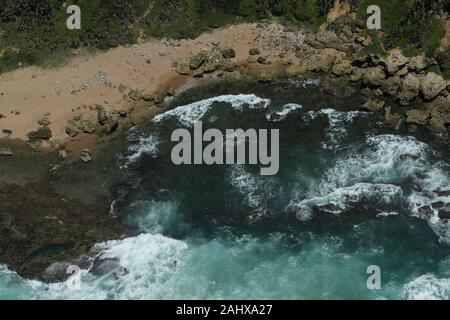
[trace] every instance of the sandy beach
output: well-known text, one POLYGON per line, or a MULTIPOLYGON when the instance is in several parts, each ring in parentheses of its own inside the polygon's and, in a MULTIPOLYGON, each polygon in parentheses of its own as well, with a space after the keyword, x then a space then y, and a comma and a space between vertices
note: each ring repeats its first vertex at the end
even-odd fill
MULTIPOLYGON (((147 114, 156 112, 157 107, 150 107, 130 102, 126 95, 129 90, 139 90, 152 94, 169 89, 179 90, 190 81, 192 77, 180 75, 173 69, 173 63, 180 59, 194 55, 203 50, 208 50, 217 47, 235 49, 236 55, 232 63, 243 64, 247 60, 249 48, 260 45, 264 38, 258 36, 259 32, 257 24, 241 24, 218 29, 210 33, 206 33, 195 39, 177 41, 164 39, 154 39, 127 47, 120 47, 94 54, 84 54, 69 61, 65 65, 55 68, 45 69, 38 67, 27 67, 0 75, 0 115, 0 131, 11 130, 10 138, 26 140, 28 133, 38 128, 40 120, 47 119, 52 133, 50 141, 63 140, 69 141, 69 137, 64 130, 68 121, 78 114, 87 119, 96 117, 96 113, 91 106, 102 105, 107 111, 116 110, 139 111, 147 114)), ((274 56, 278 53, 261 45, 261 56, 274 56)), ((70 140, 75 142, 87 138, 82 134, 70 140)), ((277 24, 270 27, 281 28, 277 24)))

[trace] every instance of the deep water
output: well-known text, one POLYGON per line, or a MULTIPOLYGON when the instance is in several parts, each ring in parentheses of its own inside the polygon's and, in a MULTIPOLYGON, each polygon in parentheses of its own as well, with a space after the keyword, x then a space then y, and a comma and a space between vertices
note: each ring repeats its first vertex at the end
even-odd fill
POLYGON ((80 272, 64 283, 49 284, 23 279, 5 267, 0 270, 0 298, 117 299, 444 299, 450 298, 450 229, 445 220, 438 219, 436 206, 449 207, 450 197, 439 192, 450 189, 448 150, 425 133, 409 134, 405 128, 396 129, 385 126, 376 115, 361 111, 362 99, 356 95, 337 96, 324 90, 319 81, 296 82, 290 89, 259 83, 223 83, 189 90, 170 101, 173 109, 128 131, 129 151, 116 156, 124 180, 114 191, 118 195, 110 210, 127 225, 132 236, 119 240, 98 244, 94 250, 92 267, 80 272), (278 128, 280 132, 280 170, 276 176, 260 176, 258 165, 204 165, 174 166, 170 159, 171 148, 170 133, 181 126, 190 129, 196 120, 202 120, 205 128, 278 128), (369 290, 366 285, 367 269, 372 264, 381 268, 381 290, 369 290))

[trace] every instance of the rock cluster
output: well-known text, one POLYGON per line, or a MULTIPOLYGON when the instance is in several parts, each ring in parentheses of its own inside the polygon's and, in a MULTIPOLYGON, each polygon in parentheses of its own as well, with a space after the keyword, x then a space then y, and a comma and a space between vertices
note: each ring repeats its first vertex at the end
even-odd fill
POLYGON ((119 119, 120 113, 113 111, 106 111, 102 106, 98 105, 94 108, 97 110, 97 119, 93 118, 85 118, 81 115, 76 115, 70 120, 68 122, 65 128, 65 133, 71 137, 77 136, 80 132, 90 134, 96 133, 101 134, 107 134, 111 133, 117 129, 119 125, 119 119))
POLYGON ((433 130, 448 135, 450 126, 450 82, 446 81, 442 76, 432 71, 426 71, 434 63, 424 56, 406 57, 398 50, 393 50, 386 56, 367 53, 362 43, 366 40, 360 39, 349 32, 337 36, 334 32, 327 31, 316 33, 306 34, 304 44, 296 46, 296 55, 300 62, 288 66, 287 73, 289 77, 302 77, 312 72, 319 72, 331 74, 338 77, 343 77, 360 86, 361 93, 369 98, 363 109, 376 112, 384 112, 387 123, 405 119, 405 124, 430 126, 433 130), (393 107, 397 104, 402 106, 421 105, 419 109, 410 110, 404 114, 401 110, 398 114, 393 112, 390 106, 383 104, 381 99, 390 100, 393 107))
POLYGON ((205 49, 193 56, 189 58, 184 58, 179 60, 174 63, 174 69, 178 74, 185 75, 191 75, 195 77, 203 77, 203 75, 207 73, 211 73, 217 70, 223 70, 232 71, 233 66, 230 62, 230 60, 236 57, 235 51, 231 48, 222 49, 218 46, 210 49, 205 49))

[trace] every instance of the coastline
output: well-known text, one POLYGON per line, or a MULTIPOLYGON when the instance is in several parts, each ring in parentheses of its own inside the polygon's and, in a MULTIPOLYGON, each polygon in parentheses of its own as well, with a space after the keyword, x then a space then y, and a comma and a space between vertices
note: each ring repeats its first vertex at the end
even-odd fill
POLYGON ((307 78, 309 74, 321 74, 333 77, 342 82, 336 92, 353 83, 361 83, 360 88, 362 94, 367 97, 367 104, 363 106, 370 111, 384 113, 386 122, 393 123, 402 119, 412 125, 429 125, 435 132, 449 136, 445 129, 450 121, 450 111, 444 109, 450 102, 449 93, 450 83, 431 72, 423 72, 428 64, 424 57, 405 58, 398 50, 393 50, 387 58, 365 53, 362 39, 356 39, 353 33, 338 35, 331 32, 311 33, 302 29, 271 22, 233 25, 205 33, 195 39, 176 40, 154 39, 127 47, 118 47, 105 52, 83 55, 67 62, 66 66, 50 69, 29 67, 5 73, 0 75, 0 130, 3 136, 0 140, 9 139, 37 142, 29 144, 42 150, 57 149, 62 145, 67 146, 69 153, 78 157, 83 149, 105 141, 116 128, 129 127, 151 117, 164 109, 164 99, 196 84, 201 79, 211 77, 221 77, 225 74, 236 72, 242 75, 250 75, 261 81, 285 82, 289 78, 307 78), (417 107, 404 115, 394 112, 402 105, 407 106, 423 96, 422 87, 429 89, 430 95, 417 107), (97 122, 99 106, 112 119, 114 128, 101 128, 97 122), (69 135, 67 127, 71 120, 76 132, 69 135), (435 121, 428 121, 433 112, 438 114, 435 121), (38 132, 41 127, 49 128, 50 132, 38 132), (429 84, 422 84, 430 74, 429 84), (192 60, 197 60, 198 66, 192 66, 192 60), (37 140, 29 136, 37 132, 37 140), (226 57, 228 49, 233 53, 226 57))
MULTIPOLYGON (((66 230, 56 225, 51 226, 35 239, 28 239, 30 253, 45 249, 54 232, 62 233, 58 244, 71 245, 78 249, 69 254, 40 260, 32 273, 22 260, 9 261, 16 271, 28 277, 43 274, 46 264, 54 259, 59 261, 77 257, 95 243, 120 237, 122 229, 110 214, 108 206, 114 198, 108 189, 116 182, 110 164, 120 147, 113 142, 128 129, 164 111, 172 96, 213 79, 230 79, 249 76, 257 81, 278 83, 284 86, 292 86, 292 79, 309 79, 323 76, 325 90, 344 96, 349 91, 360 92, 367 102, 360 108, 383 115, 386 123, 396 127, 405 125, 412 131, 420 127, 429 127, 447 143, 450 118, 448 82, 434 77, 427 83, 426 60, 405 57, 396 49, 387 57, 379 57, 366 52, 362 43, 354 35, 340 36, 330 32, 311 33, 305 30, 272 22, 228 26, 189 40, 151 40, 128 47, 119 47, 105 52, 82 56, 70 61, 67 66, 53 69, 29 67, 0 75, 0 114, 5 115, 0 120, 0 132, 7 137, 0 138, 0 149, 12 153, 0 157, 4 168, 16 164, 19 169, 23 160, 29 170, 14 170, 8 178, 6 169, 0 176, 6 184, 0 187, 17 197, 19 203, 34 193, 38 197, 54 199, 54 206, 63 208, 65 204, 55 198, 63 196, 77 204, 72 206, 75 218, 85 209, 96 213, 90 217, 105 222, 88 224, 77 221, 63 221, 63 215, 51 220, 67 222, 66 230), (98 234, 88 239, 66 239, 63 233, 83 234, 87 230, 98 234), (45 187, 38 191, 39 186, 31 184, 44 181, 45 187), (422 97, 430 92, 433 99, 422 97), (31 140, 29 132, 34 132, 35 137, 31 140), (100 205, 92 210, 89 205, 100 205), (19 179, 15 172, 21 172, 19 179)), ((41 213, 32 219, 28 216, 15 217, 17 224, 36 225, 50 219, 41 213)))

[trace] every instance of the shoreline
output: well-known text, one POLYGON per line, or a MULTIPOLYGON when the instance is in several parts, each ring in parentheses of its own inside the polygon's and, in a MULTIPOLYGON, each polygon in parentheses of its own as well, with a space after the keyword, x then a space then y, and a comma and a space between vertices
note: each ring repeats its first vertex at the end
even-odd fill
POLYGON ((198 38, 181 40, 155 39, 127 47, 120 47, 104 52, 81 56, 68 61, 67 66, 51 69, 29 67, 12 71, 0 75, 0 132, 0 141, 7 139, 20 139, 41 150, 67 148, 70 154, 78 158, 82 150, 103 142, 119 127, 129 127, 151 117, 164 109, 166 98, 195 85, 203 78, 218 77, 235 72, 242 75, 249 75, 260 81, 286 82, 288 78, 306 78, 313 73, 337 78, 340 83, 334 90, 343 90, 352 83, 359 84, 361 92, 368 100, 363 107, 370 111, 384 113, 386 122, 396 124, 402 121, 412 126, 429 126, 438 133, 447 137, 450 123, 450 83, 431 72, 424 71, 429 62, 423 57, 406 58, 396 49, 386 58, 365 53, 362 39, 357 39, 355 34, 337 35, 329 31, 315 34, 299 28, 287 27, 276 22, 233 25, 202 34, 198 38), (401 114, 399 110, 423 98, 418 107, 401 114), (104 114, 106 125, 98 120, 99 107, 104 114))
MULTIPOLYGON (((364 96, 366 102, 361 108, 381 115, 386 123, 395 127, 405 126, 414 133, 420 127, 429 127, 448 145, 448 130, 450 122, 450 87, 434 76, 426 81, 430 74, 425 71, 426 61, 405 57, 395 50, 387 57, 374 56, 364 51, 364 46, 354 37, 339 37, 330 32, 312 33, 273 22, 265 24, 242 24, 225 27, 189 40, 153 40, 128 47, 120 47, 104 52, 76 58, 65 67, 50 69, 28 67, 0 75, 0 132, 9 137, 0 138, 0 165, 5 168, 0 185, 11 198, 6 197, 0 209, 7 209, 6 217, 12 217, 15 225, 26 228, 36 225, 45 225, 37 229, 43 234, 27 240, 16 251, 26 248, 30 254, 47 250, 48 244, 54 245, 52 233, 59 236, 56 246, 73 246, 77 250, 50 258, 38 258, 32 262, 21 260, 10 253, 5 261, 21 274, 28 277, 42 275, 49 261, 69 261, 88 251, 90 245, 106 240, 118 238, 123 234, 123 225, 110 214, 108 206, 114 198, 111 189, 120 174, 110 165, 123 146, 118 140, 129 128, 151 118, 158 113, 165 111, 172 98, 193 87, 216 81, 248 77, 256 81, 271 83, 291 88, 295 79, 303 80, 320 78, 325 91, 341 96, 356 92, 364 96), (51 201, 54 208, 62 208, 50 217, 39 209, 33 218, 26 214, 17 217, 7 212, 33 210, 29 208, 15 208, 26 203, 31 195, 36 206, 39 198, 43 201, 51 201), (92 213, 90 224, 73 218, 83 214, 83 210, 92 213), (67 201, 72 202, 69 217, 62 213, 67 201), (79 236, 89 231, 92 235, 86 240, 79 236), (67 223, 63 229, 53 221, 67 223)), ((20 232, 9 237, 22 237, 20 232)), ((6 230, 16 230, 7 225, 6 230)))

